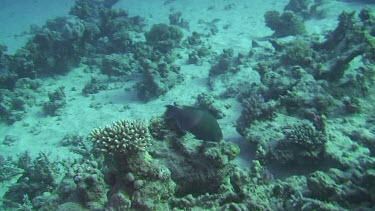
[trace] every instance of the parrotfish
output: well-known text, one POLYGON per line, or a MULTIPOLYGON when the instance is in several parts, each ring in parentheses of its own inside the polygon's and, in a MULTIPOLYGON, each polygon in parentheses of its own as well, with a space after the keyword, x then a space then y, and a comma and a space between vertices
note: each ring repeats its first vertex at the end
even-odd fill
POLYGON ((195 107, 189 106, 185 106, 179 107, 171 105, 167 105, 167 110, 165 114, 165 119, 173 119, 181 131, 187 131, 193 134, 198 139, 206 141, 212 141, 217 142, 223 139, 222 131, 217 121, 213 115, 206 111, 195 107))

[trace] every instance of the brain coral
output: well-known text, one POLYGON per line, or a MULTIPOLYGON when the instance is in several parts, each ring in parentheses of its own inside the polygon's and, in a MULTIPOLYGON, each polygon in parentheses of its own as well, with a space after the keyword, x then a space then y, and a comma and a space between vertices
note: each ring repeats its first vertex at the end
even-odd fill
POLYGON ((115 153, 123 153, 121 152, 130 153, 136 153, 145 149, 150 143, 151 138, 147 125, 141 121, 134 121, 120 120, 115 122, 111 126, 107 126, 104 128, 99 128, 95 129, 90 133, 89 137, 94 143, 95 148, 99 150, 104 152, 115 153))

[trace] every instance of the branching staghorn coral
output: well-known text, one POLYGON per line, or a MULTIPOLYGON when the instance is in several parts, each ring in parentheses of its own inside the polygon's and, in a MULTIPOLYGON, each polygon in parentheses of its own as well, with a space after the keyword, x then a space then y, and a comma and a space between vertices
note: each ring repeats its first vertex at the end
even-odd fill
POLYGON ((150 145, 151 137, 147 126, 144 122, 135 120, 131 122, 127 120, 121 120, 114 122, 111 126, 107 126, 104 128, 99 128, 95 129, 90 133, 89 137, 94 143, 95 147, 99 150, 104 152, 115 153, 123 153, 121 152, 130 153, 136 153, 145 150, 146 147, 150 145))

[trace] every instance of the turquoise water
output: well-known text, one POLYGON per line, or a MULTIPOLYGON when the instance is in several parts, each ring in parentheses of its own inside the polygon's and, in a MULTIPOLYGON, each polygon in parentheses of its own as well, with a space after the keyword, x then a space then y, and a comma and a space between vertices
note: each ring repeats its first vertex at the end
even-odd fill
POLYGON ((46 1, 42 0, 23 2, 0 0, 0 128, 0 210, 297 210, 374 210, 375 166, 374 90, 375 76, 375 30, 374 1, 223 1, 196 1, 174 0, 156 1, 108 0, 46 1))

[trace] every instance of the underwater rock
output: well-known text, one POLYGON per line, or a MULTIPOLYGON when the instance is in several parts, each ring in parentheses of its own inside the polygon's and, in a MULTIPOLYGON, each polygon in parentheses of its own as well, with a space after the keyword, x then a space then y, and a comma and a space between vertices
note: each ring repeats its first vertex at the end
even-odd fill
POLYGON ((206 143, 203 141, 195 139, 192 135, 187 135, 179 138, 177 137, 159 142, 151 147, 150 154, 166 165, 171 173, 171 177, 177 186, 175 196, 185 196, 189 194, 198 195, 208 193, 215 193, 219 190, 221 181, 233 166, 230 162, 239 152, 239 147, 233 144, 226 142, 214 142, 206 143))
POLYGON ((43 195, 35 197, 32 201, 32 206, 33 208, 38 210, 42 208, 46 209, 44 208, 53 207, 50 205, 55 205, 59 203, 60 199, 58 195, 54 193, 46 192, 43 195))
POLYGON ((196 105, 197 107, 202 108, 210 112, 215 118, 220 119, 224 118, 226 116, 223 110, 227 107, 220 101, 215 99, 215 98, 213 95, 205 93, 202 93, 197 96, 197 100, 196 105))
POLYGON ((182 108, 177 107, 172 105, 167 105, 167 110, 165 115, 166 119, 173 119, 176 123, 181 131, 187 131, 195 135, 196 138, 207 141, 222 141, 223 135, 221 129, 217 121, 214 116, 208 112, 201 109, 189 106, 182 106, 182 108))
POLYGON ((214 192, 206 192, 208 193, 198 195, 193 193, 180 197, 176 197, 171 200, 171 207, 175 209, 201 209, 203 206, 205 209, 216 210, 276 210, 281 207, 288 196, 293 190, 288 184, 283 183, 279 184, 279 193, 276 192, 276 185, 270 184, 265 185, 254 183, 249 169, 242 169, 234 166, 227 174, 227 176, 220 181, 220 188, 214 192))
MULTIPOLYGON (((284 107, 289 115, 296 116, 307 117, 307 114, 313 113, 319 115, 326 112, 337 111, 337 107, 338 101, 326 91, 330 91, 327 89, 325 89, 325 84, 315 80, 311 75, 304 75, 296 84, 283 95, 279 97, 280 106, 284 107)), ((313 120, 310 114, 309 118, 313 120)))
POLYGON ((293 65, 298 65, 302 67, 310 66, 312 64, 313 58, 313 54, 314 52, 311 47, 311 43, 308 41, 301 39, 296 39, 292 41, 287 43, 282 55, 281 56, 281 62, 285 64, 286 65, 290 65, 295 66, 293 65))
POLYGON ((106 156, 105 165, 106 163, 108 169, 107 174, 112 176, 110 187, 110 191, 108 197, 114 199, 113 197, 121 193, 121 202, 126 204, 126 201, 130 200, 131 207, 135 209, 150 210, 168 210, 168 199, 174 195, 176 187, 176 185, 171 178, 171 173, 167 167, 166 167, 159 161, 150 156, 147 152, 141 152, 136 155, 120 154, 116 154, 112 156, 106 156), (134 182, 129 182, 126 178, 130 171, 134 178, 134 182))
POLYGON ((307 0, 290 0, 286 6, 284 7, 284 11, 288 10, 293 12, 298 13, 306 12, 308 8, 308 5, 309 1, 307 0))
MULTIPOLYGON (((314 59, 309 61, 309 63, 304 63, 305 67, 303 67, 296 65, 291 66, 284 63, 285 67, 279 63, 272 62, 273 58, 271 57, 263 60, 265 61, 257 63, 257 65, 253 68, 259 73, 262 84, 257 84, 251 87, 251 89, 247 91, 252 93, 257 92, 261 93, 265 98, 275 100, 276 104, 287 111, 288 115, 312 119, 310 113, 314 113, 318 116, 326 112, 337 112, 337 107, 341 103, 330 94, 333 93, 337 94, 338 91, 331 90, 330 84, 325 81, 315 79, 312 73, 310 73, 316 62, 314 59)), ((275 53, 274 56, 285 55, 283 50, 282 53, 275 53)), ((241 95, 247 97, 249 94, 244 91, 241 95)), ((290 48, 284 46, 282 49, 290 48)), ((297 56, 291 54, 292 57, 297 56)))
POLYGON ((373 29, 373 24, 368 24, 375 21, 375 17, 364 8, 357 16, 355 12, 342 12, 338 18, 339 22, 338 25, 333 32, 329 34, 328 38, 323 42, 315 46, 315 51, 319 51, 319 54, 324 55, 322 61, 319 62, 323 64, 319 68, 315 68, 314 77, 332 82, 336 82, 343 77, 350 66, 349 63, 356 58, 361 56, 363 60, 373 61, 374 49, 375 49, 374 34, 372 33, 373 29))
POLYGON ((203 151, 203 153, 208 161, 212 163, 216 168, 223 168, 227 166, 231 160, 232 160, 240 153, 240 149, 237 145, 229 143, 223 142, 221 142, 217 145, 206 145, 203 151))
POLYGON ((199 58, 200 60, 199 56, 198 56, 196 51, 191 51, 193 52, 189 53, 188 63, 191 64, 196 64, 200 63, 199 60, 200 62, 199 58))

